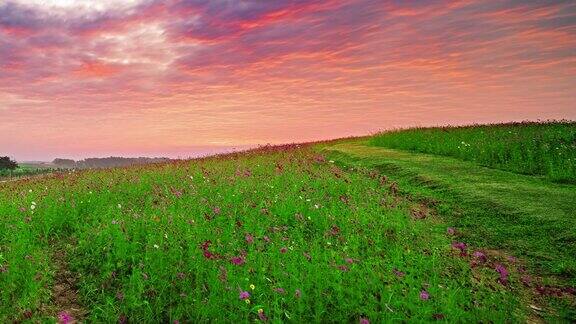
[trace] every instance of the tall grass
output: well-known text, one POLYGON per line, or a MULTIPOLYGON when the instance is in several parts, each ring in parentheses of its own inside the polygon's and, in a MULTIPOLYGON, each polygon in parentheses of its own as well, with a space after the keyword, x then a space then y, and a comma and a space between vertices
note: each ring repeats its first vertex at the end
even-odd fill
MULTIPOLYGON (((451 246, 456 237, 446 233, 446 225, 434 220, 427 207, 399 195, 397 186, 372 171, 340 168, 307 148, 263 153, 258 151, 198 161, 102 170, 87 170, 64 176, 57 174, 32 180, 4 184, 0 189, 0 321, 8 322, 25 320, 50 321, 59 312, 75 312, 70 302, 83 308, 86 320, 97 323, 250 322, 358 322, 364 317, 375 323, 397 320, 504 321, 520 306, 513 289, 519 285, 519 275, 511 268, 510 282, 502 285, 495 269, 498 259, 490 259, 471 268, 468 262, 477 262, 460 244, 458 250, 451 246), (76 277, 79 299, 62 304, 53 299, 53 286, 76 277), (62 270, 62 261, 76 275, 72 277, 62 270)), ((513 319, 523 320, 520 312, 513 319)))
POLYGON ((564 182, 576 182, 576 122, 566 121, 556 122, 530 122, 452 127, 417 128, 404 130, 381 133, 370 140, 372 145, 438 155, 449 156, 468 161, 472 161, 484 166, 525 174, 536 175, 544 175, 555 181, 564 182))

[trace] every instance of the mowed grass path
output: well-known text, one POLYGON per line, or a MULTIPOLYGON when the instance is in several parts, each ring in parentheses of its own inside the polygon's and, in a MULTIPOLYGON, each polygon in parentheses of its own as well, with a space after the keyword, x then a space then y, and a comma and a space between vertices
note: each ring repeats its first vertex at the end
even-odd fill
POLYGON ((542 176, 528 176, 479 166, 473 163, 451 158, 370 146, 368 140, 362 139, 326 146, 325 151, 334 159, 345 165, 375 168, 399 183, 400 191, 417 199, 433 201, 446 222, 457 229, 465 242, 477 247, 502 251, 524 260, 532 271, 542 277, 540 282, 527 285, 536 290, 537 294, 546 297, 552 295, 562 295, 561 300, 548 300, 567 318, 576 318, 573 287, 576 283, 576 185, 554 183, 542 176))
MULTIPOLYGON (((1 322, 24 321, 65 321, 70 317, 91 322, 149 323, 239 322, 357 322, 366 319, 374 323, 395 320, 426 321, 432 320, 502 322, 506 320, 522 321, 533 317, 520 280, 519 265, 501 256, 475 250, 459 241, 459 235, 450 231, 446 222, 436 216, 436 207, 400 193, 397 185, 371 169, 362 167, 345 168, 324 158, 313 147, 285 147, 194 161, 137 167, 87 171, 3 184, 0 188, 0 317, 1 322)), ((340 150, 367 150, 377 157, 383 152, 356 146, 339 146, 340 150)))

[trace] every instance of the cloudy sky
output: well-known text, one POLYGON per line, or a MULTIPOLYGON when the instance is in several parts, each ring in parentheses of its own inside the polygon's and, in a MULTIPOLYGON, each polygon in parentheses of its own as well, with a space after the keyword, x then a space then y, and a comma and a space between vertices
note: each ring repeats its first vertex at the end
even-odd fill
POLYGON ((370 133, 378 130, 404 126, 545 119, 576 119, 576 1, 491 1, 269 0, 0 0, 0 152, 22 160, 113 155, 150 155, 189 156, 193 151, 214 147, 304 141, 370 133))

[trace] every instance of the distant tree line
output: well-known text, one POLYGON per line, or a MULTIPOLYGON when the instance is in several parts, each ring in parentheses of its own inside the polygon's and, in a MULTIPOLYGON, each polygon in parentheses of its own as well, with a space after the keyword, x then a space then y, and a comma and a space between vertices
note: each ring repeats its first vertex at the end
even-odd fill
POLYGON ((88 158, 78 161, 70 159, 63 159, 57 158, 52 162, 55 166, 63 168, 76 168, 80 169, 87 168, 102 168, 119 167, 135 165, 154 163, 165 162, 172 161, 168 158, 153 158, 141 157, 135 158, 113 157, 107 157, 105 158, 88 158))
POLYGON ((17 162, 14 161, 9 158, 11 157, 5 156, 4 157, 0 157, 0 170, 14 170, 18 168, 18 166, 17 162))

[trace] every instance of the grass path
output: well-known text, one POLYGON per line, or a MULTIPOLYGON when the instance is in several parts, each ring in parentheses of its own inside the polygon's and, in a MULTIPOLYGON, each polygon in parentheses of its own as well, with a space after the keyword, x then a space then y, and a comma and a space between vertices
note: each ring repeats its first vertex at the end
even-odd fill
MULTIPOLYGON (((543 277, 546 285, 574 286, 576 283, 576 186, 553 183, 542 177, 528 176, 482 167, 472 163, 450 158, 369 146, 365 140, 355 140, 324 147, 330 158, 344 164, 376 168, 399 183, 400 189, 406 193, 425 199, 434 199, 438 204, 437 209, 447 218, 447 222, 458 228, 469 243, 482 248, 504 250, 526 261, 533 271, 543 277)), ((574 299, 572 294, 568 303, 573 303, 574 299)), ((576 315, 568 310, 570 318, 576 315)))

